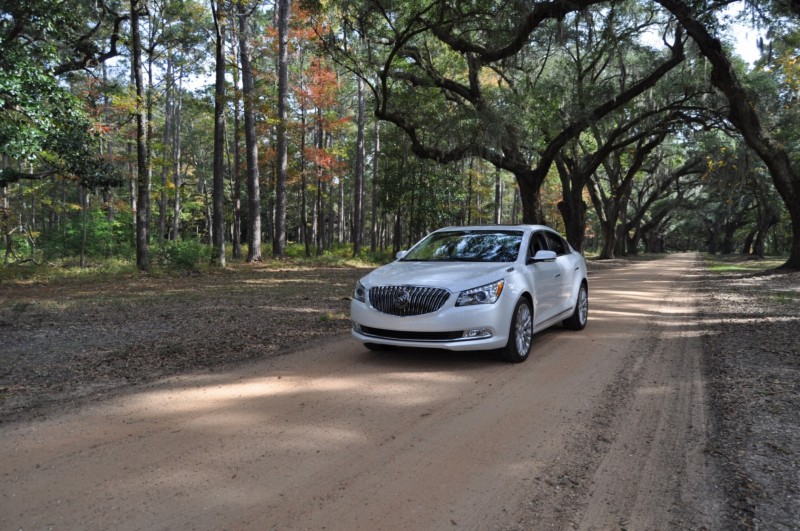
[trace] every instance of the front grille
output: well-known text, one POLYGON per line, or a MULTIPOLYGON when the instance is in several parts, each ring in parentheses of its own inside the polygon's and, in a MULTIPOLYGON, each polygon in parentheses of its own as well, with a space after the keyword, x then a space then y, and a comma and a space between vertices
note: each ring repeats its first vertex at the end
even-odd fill
POLYGON ((416 332, 389 330, 374 328, 361 325, 360 330, 363 334, 380 338, 415 341, 446 341, 460 339, 464 336, 462 331, 446 332, 416 332))
POLYGON ((398 316, 415 316, 434 312, 440 309, 450 296, 450 292, 445 289, 425 287, 401 286, 378 286, 369 289, 369 298, 371 306, 382 313, 398 316))

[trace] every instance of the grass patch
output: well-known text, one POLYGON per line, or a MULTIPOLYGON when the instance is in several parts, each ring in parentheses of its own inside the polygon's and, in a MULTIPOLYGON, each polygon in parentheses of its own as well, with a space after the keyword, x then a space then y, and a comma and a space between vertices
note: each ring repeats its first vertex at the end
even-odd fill
POLYGON ((33 263, 15 264, 0 268, 0 284, 5 283, 22 285, 29 284, 54 284, 91 281, 133 274, 136 270, 135 263, 127 259, 115 258, 92 260, 88 263, 87 267, 81 268, 79 262, 74 258, 51 260, 38 264, 33 263))
MULTIPOLYGON (((31 262, 0 267, 0 286, 50 285, 54 286, 95 283, 113 283, 138 278, 153 278, 193 275, 205 276, 228 275, 250 267, 243 258, 234 260, 230 256, 230 245, 225 246, 228 253, 226 269, 213 268, 210 264, 210 247, 192 241, 167 243, 163 247, 151 246, 151 270, 146 273, 139 272, 133 259, 125 258, 91 258, 86 268, 81 268, 77 258, 54 259, 38 264, 31 262)), ((306 257, 304 245, 290 242, 287 246, 286 259, 278 260, 271 258, 271 247, 267 244, 262 252, 264 259, 257 264, 259 268, 271 271, 284 271, 288 269, 303 269, 319 267, 358 268, 374 268, 392 261, 391 252, 362 253, 359 257, 353 257, 351 245, 339 245, 317 256, 306 257)), ((246 245, 243 252, 246 257, 246 245)))
POLYGON ((788 291, 778 291, 776 292, 770 293, 768 297, 770 302, 775 304, 782 305, 788 305, 797 303, 800 299, 800 292, 788 291))
POLYGON ((749 256, 735 255, 716 255, 704 254, 703 258, 706 269, 710 272, 719 274, 732 273, 759 273, 778 268, 786 262, 787 257, 772 257, 761 259, 755 259, 749 256))

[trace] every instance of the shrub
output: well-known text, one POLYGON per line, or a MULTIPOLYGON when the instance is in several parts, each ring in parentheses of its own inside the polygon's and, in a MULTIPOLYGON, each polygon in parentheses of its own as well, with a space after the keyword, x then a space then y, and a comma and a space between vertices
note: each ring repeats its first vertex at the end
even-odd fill
POLYGON ((196 240, 188 239, 189 240, 169 241, 156 248, 154 260, 158 265, 165 267, 173 267, 181 269, 197 269, 201 264, 210 261, 211 251, 210 247, 196 240))
MULTIPOLYGON (((86 225, 86 256, 96 257, 129 256, 133 253, 133 216, 128 212, 118 212, 113 221, 109 221, 105 212, 100 208, 89 210, 86 225)), ((47 231, 42 241, 41 246, 47 258, 51 259, 63 257, 76 256, 80 254, 83 227, 82 216, 75 216, 67 221, 62 230, 47 231)))

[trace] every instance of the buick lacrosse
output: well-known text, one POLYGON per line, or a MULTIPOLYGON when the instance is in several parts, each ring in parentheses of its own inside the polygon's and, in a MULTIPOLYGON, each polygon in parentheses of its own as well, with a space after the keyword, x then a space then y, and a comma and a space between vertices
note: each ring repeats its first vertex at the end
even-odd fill
POLYGON ((588 316, 588 288, 586 264, 583 256, 575 250, 554 230, 540 225, 446 227, 431 233, 406 252, 398 253, 397 260, 368 274, 357 283, 351 303, 352 334, 373 351, 393 346, 439 348, 454 350, 495 350, 503 360, 522 363, 529 355, 533 334, 557 323, 574 330, 584 329, 588 316))

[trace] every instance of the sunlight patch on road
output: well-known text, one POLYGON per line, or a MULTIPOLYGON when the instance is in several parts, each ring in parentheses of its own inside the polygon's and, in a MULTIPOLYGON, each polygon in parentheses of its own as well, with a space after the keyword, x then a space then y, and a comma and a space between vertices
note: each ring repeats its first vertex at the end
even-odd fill
POLYGON ((243 403, 255 399, 286 398, 295 395, 298 401, 316 399, 324 400, 328 396, 348 393, 398 406, 416 406, 429 403, 439 397, 438 393, 444 391, 444 387, 463 385, 472 381, 468 376, 437 373, 388 373, 377 376, 371 375, 354 378, 323 377, 314 379, 275 376, 225 384, 207 385, 190 388, 146 392, 131 400, 131 408, 147 411, 155 410, 161 413, 201 412, 221 409, 236 403, 243 403), (421 393, 421 389, 429 388, 430 382, 438 385, 436 395, 421 393))

